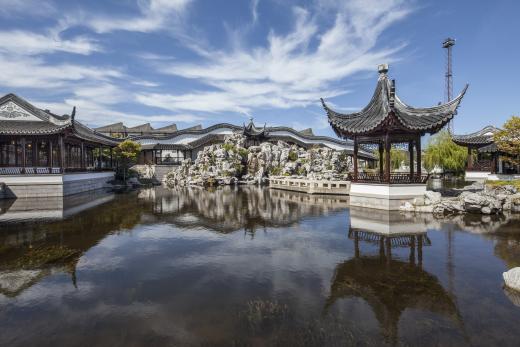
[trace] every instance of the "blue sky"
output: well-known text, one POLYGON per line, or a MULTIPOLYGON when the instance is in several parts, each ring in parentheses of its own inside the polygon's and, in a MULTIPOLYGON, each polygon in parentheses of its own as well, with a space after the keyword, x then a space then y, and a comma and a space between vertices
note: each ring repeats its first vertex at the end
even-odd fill
POLYGON ((369 0, 347 1, 318 0, 310 1, 275 0, 141 0, 85 1, 0 0, 0 92, 14 92, 43 108, 62 114, 77 106, 79 119, 91 127, 119 121, 132 125, 148 122, 157 127, 176 122, 180 128, 198 124, 209 125, 217 122, 244 123, 252 115, 257 123, 294 126, 299 129, 311 127, 319 134, 333 135, 318 99, 323 97, 339 110, 347 112, 361 108, 368 102, 377 78, 377 64, 387 62, 401 99, 414 106, 431 106, 443 100, 445 55, 440 42, 449 35, 457 40, 454 50, 454 93, 458 94, 466 82, 471 85, 455 120, 455 132, 460 133, 476 130, 488 124, 500 125, 513 114, 520 114, 520 48, 519 1, 449 1, 369 0))

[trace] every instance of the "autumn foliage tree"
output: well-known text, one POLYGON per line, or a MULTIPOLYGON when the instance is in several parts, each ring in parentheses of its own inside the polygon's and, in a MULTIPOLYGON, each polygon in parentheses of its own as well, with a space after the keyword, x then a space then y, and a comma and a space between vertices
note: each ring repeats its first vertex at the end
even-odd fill
POLYGON ((503 125, 503 129, 494 134, 494 141, 500 151, 509 154, 508 156, 503 158, 503 159, 508 161, 519 166, 520 162, 520 116, 513 116, 503 125))

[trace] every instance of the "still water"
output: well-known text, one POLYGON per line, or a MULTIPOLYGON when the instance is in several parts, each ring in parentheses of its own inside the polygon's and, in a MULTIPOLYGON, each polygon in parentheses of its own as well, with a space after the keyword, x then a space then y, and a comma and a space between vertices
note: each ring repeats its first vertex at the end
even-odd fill
POLYGON ((426 346, 518 346, 520 339, 520 296, 503 289, 502 272, 520 265, 520 215, 494 217, 469 216, 438 220, 429 215, 416 216, 349 208, 347 199, 335 197, 319 197, 296 193, 249 187, 234 189, 228 188, 215 190, 154 188, 121 195, 99 193, 75 196, 64 200, 12 201, 0 204, 0 346, 345 346, 417 345, 426 346))

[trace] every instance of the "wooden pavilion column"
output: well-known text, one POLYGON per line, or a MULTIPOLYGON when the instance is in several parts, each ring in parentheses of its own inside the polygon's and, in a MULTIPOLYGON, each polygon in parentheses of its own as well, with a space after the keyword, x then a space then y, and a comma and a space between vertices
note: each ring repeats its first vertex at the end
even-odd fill
POLYGON ((390 162, 391 158, 390 154, 391 148, 391 144, 390 139, 388 133, 387 133, 385 137, 385 179, 384 177, 385 182, 390 183, 390 173, 391 169, 390 162))
POLYGON ((81 145, 80 160, 80 166, 83 171, 85 168, 85 148, 84 143, 85 142, 81 141, 81 145))
POLYGON ((378 147, 379 145, 379 169, 380 179, 382 180, 384 176, 384 167, 383 162, 384 162, 383 158, 384 154, 384 148, 383 143, 379 142, 378 147))
POLYGON ((103 157, 102 152, 103 148, 101 145, 98 149, 99 153, 98 158, 98 167, 101 171, 102 167, 102 159, 103 157))
POLYGON ((356 137, 354 137, 354 150, 353 155, 354 173, 354 182, 357 182, 358 178, 358 141, 356 137))
POLYGON ((472 151, 471 146, 468 146, 467 164, 467 168, 470 169, 474 168, 473 167, 473 162, 472 151))
POLYGON ((410 177, 413 177, 414 175, 414 141, 409 141, 408 145, 409 153, 409 161, 410 177))
POLYGON ((22 173, 25 173, 26 161, 26 139, 27 138, 23 137, 21 139, 21 149, 22 147, 21 153, 22 157, 21 158, 22 169, 22 173))
POLYGON ((497 152, 493 152, 495 153, 492 153, 492 169, 491 173, 494 174, 498 172, 497 167, 498 160, 497 159, 497 152))
MULTIPOLYGON (((49 167, 52 168, 54 163, 53 160, 53 143, 52 139, 49 139, 48 146, 48 163, 49 167)), ((51 169, 51 173, 52 173, 52 169, 51 169)))
POLYGON ((65 148, 63 136, 59 136, 59 141, 58 146, 59 144, 60 168, 61 172, 63 173, 65 170, 66 163, 65 162, 65 148))
POLYGON ((113 169, 113 149, 114 148, 110 147, 110 168, 113 169))
POLYGON ((421 149, 421 139, 420 135, 419 135, 416 141, 417 153, 417 175, 420 176, 422 175, 422 168, 421 149))

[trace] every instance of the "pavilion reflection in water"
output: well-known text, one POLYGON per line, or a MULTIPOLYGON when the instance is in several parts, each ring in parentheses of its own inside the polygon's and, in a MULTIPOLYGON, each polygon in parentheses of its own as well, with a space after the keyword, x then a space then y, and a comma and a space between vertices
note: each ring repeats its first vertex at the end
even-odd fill
POLYGON ((354 257, 337 265, 331 283, 330 293, 325 305, 326 312, 339 300, 346 298, 362 298, 372 309, 378 322, 381 333, 387 342, 393 345, 397 344, 399 337, 399 322, 402 315, 407 309, 417 309, 441 315, 450 319, 462 327, 462 320, 453 296, 448 293, 436 277, 423 269, 423 249, 432 245, 425 225, 416 219, 407 217, 395 212, 385 211, 371 211, 367 216, 364 209, 351 209, 351 226, 347 236, 354 242, 354 257), (376 246, 378 254, 364 254, 363 245, 376 246), (402 254, 399 249, 408 249, 407 259, 403 259, 402 254), (367 225, 373 226, 368 230, 367 225))

